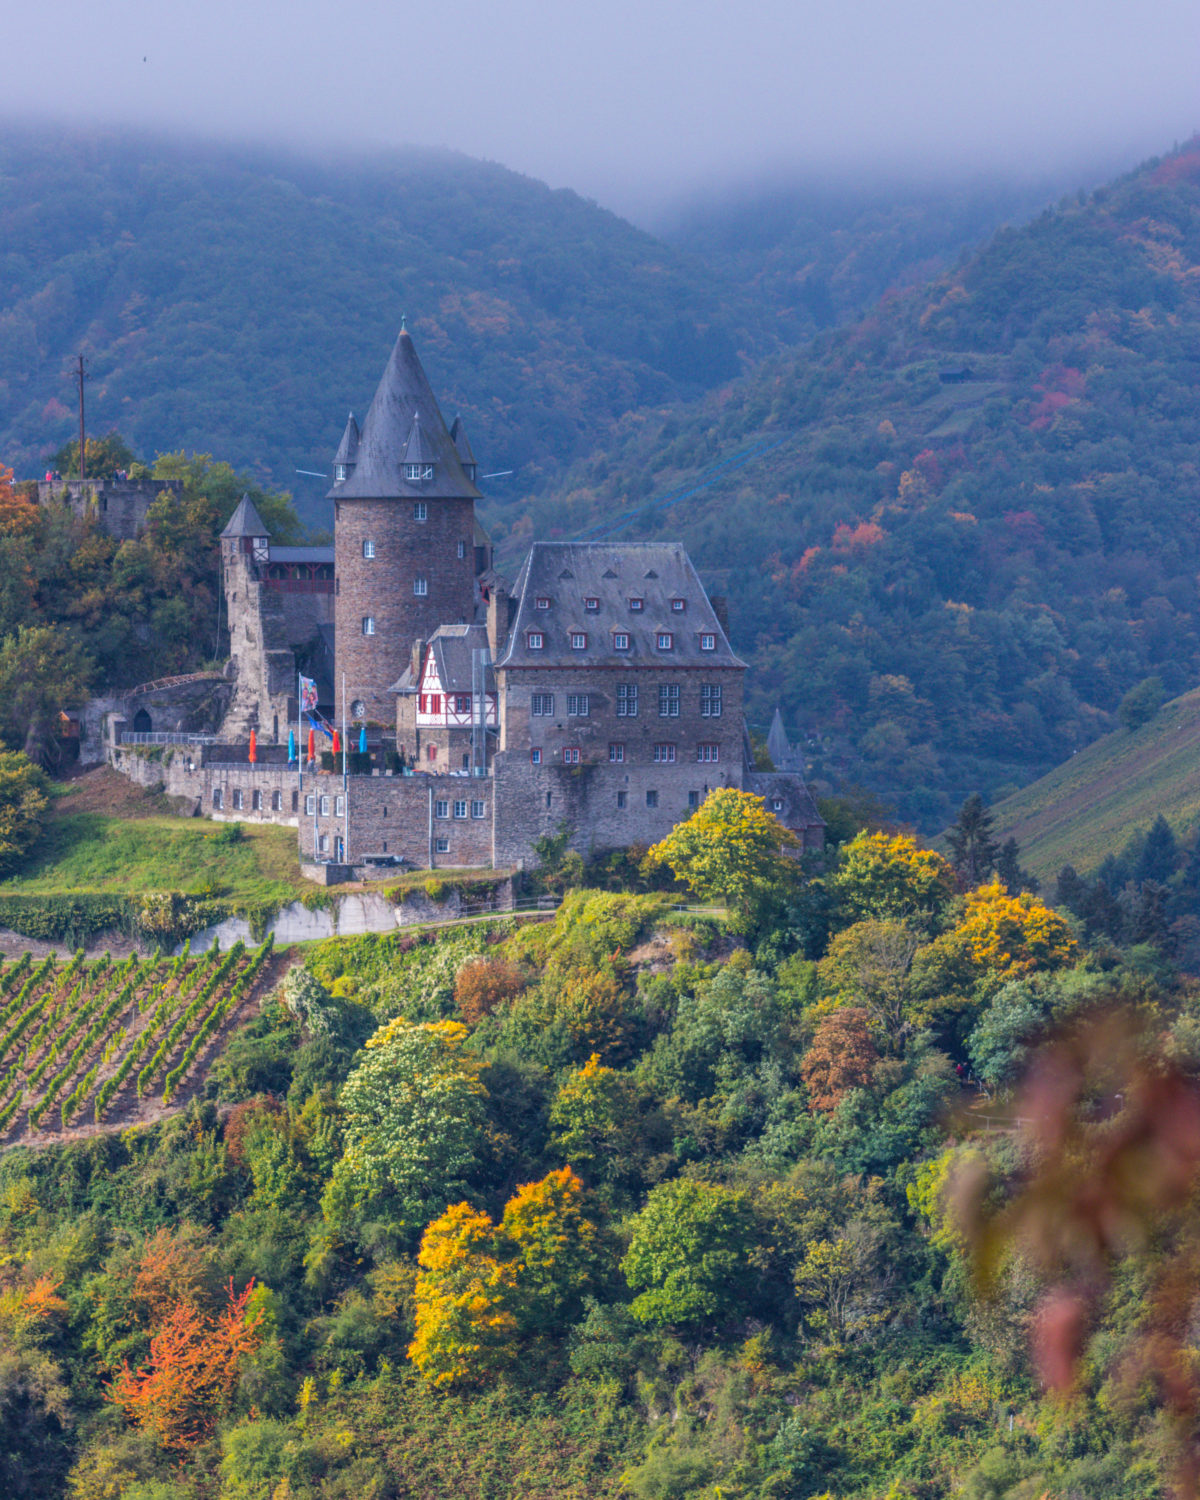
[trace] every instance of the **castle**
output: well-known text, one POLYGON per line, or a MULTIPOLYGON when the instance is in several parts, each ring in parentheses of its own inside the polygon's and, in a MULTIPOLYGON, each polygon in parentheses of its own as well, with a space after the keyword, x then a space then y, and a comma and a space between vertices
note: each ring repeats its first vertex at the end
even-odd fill
POLYGON ((778 726, 776 773, 753 770, 743 715, 744 664, 728 643, 721 601, 709 599, 681 543, 535 542, 512 582, 495 571, 489 540, 475 517, 477 465, 461 418, 447 427, 407 329, 402 328, 361 429, 351 415, 333 462, 333 548, 276 547, 251 501, 244 499, 220 537, 232 659, 227 674, 146 685, 109 712, 108 758, 123 772, 188 798, 193 811, 214 818, 283 822, 297 827, 302 862, 328 873, 403 861, 422 867, 520 867, 536 862, 535 842, 566 829, 581 853, 654 842, 697 808, 714 786, 755 791, 808 848, 821 847, 823 824, 778 726), (315 684, 316 709, 301 712, 300 677, 315 684), (335 761, 330 735, 348 742, 335 761))

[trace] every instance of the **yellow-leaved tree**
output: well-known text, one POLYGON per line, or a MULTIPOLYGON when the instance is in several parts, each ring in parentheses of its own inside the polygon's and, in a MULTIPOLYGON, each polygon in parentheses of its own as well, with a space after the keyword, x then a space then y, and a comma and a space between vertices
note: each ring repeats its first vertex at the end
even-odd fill
POLYGON ((966 911, 955 932, 965 941, 971 957, 981 966, 1011 978, 1038 970, 1059 968, 1073 961, 1078 951, 1078 945, 1066 920, 1028 891, 1010 896, 999 880, 977 888, 966 896, 966 911))
POLYGON ((829 884, 849 922, 868 919, 917 921, 927 928, 937 926, 956 890, 953 868, 936 852, 920 847, 912 836, 903 834, 870 833, 863 831, 843 847, 839 867, 829 884))
POLYGON ((648 851, 645 864, 651 868, 664 864, 702 900, 723 900, 745 922, 774 887, 794 874, 797 865, 787 856, 801 847, 798 839, 766 807, 762 797, 727 787, 713 790, 694 814, 648 851))

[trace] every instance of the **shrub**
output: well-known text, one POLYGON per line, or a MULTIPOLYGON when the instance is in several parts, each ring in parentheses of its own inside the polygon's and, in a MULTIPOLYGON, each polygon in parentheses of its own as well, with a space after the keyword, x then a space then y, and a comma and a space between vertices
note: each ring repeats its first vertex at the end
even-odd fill
POLYGON ((479 958, 469 959, 459 970, 455 982, 454 1000, 457 1010, 467 1024, 474 1025, 501 1006, 515 999, 524 987, 524 979, 519 969, 505 958, 479 958))

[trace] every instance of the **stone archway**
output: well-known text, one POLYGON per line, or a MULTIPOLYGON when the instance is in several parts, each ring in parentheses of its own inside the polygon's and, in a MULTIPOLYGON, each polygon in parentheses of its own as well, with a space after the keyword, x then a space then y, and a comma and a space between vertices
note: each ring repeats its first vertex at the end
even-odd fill
POLYGON ((151 716, 144 708, 139 708, 134 715, 132 722, 132 732, 139 734, 147 734, 153 732, 151 716))

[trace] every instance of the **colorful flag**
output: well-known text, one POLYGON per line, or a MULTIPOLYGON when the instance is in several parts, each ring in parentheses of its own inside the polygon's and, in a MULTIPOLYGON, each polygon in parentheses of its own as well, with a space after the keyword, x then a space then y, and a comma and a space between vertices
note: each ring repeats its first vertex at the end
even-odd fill
POLYGON ((301 709, 305 712, 314 712, 317 707, 317 689, 315 681, 302 675, 299 677, 301 709))
POLYGON ((308 734, 307 747, 307 758, 310 763, 314 762, 316 757, 315 746, 315 732, 311 727, 308 734))
POLYGON ((257 760, 257 744, 256 731, 252 728, 250 732, 249 745, 249 763, 254 764, 257 760))

